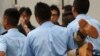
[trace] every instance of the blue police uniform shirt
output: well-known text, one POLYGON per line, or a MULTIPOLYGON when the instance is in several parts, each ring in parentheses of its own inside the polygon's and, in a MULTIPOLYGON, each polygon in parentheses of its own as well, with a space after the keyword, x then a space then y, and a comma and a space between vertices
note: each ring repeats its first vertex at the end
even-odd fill
POLYGON ((13 29, 9 29, 7 33, 3 35, 0 36, 0 51, 3 51, 4 52, 6 56, 21 56, 23 47, 24 46, 25 36, 21 33, 19 32, 17 28, 11 28, 13 29))
POLYGON ((27 41, 26 41, 24 49, 23 54, 22 56, 67 56, 67 52, 71 49, 77 48, 76 47, 76 45, 72 37, 73 36, 71 32, 70 34, 70 30, 66 28, 61 27, 53 24, 53 23, 49 21, 42 24, 42 25, 34 30, 33 30, 28 34, 27 41))

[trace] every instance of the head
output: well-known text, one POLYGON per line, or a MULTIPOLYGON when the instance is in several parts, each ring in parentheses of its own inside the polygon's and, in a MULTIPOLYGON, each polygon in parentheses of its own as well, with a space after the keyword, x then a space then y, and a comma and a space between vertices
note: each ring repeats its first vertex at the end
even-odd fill
POLYGON ((48 21, 50 21, 51 13, 50 8, 46 3, 38 2, 35 7, 35 9, 34 13, 37 21, 40 25, 45 22, 48 21))
POLYGON ((72 11, 72 6, 70 5, 66 5, 62 8, 64 11, 64 12, 68 11, 72 11))
POLYGON ((57 23, 60 15, 60 11, 59 8, 55 5, 53 5, 50 7, 52 15, 51 16, 51 21, 55 23, 56 21, 57 23))
POLYGON ((27 7, 23 7, 22 8, 21 7, 19 11, 20 15, 20 18, 21 16, 23 20, 24 19, 27 24, 30 20, 30 16, 31 18, 32 13, 31 9, 27 7))
POLYGON ((3 25, 6 30, 8 30, 8 29, 17 27, 17 26, 19 19, 20 15, 17 9, 13 8, 9 8, 5 10, 3 17, 3 25))
POLYGON ((72 13, 72 6, 71 5, 67 5, 63 7, 64 11, 63 15, 62 16, 62 26, 65 27, 72 21, 74 20, 74 17, 72 13))
POLYGON ((90 4, 89 0, 74 0, 72 10, 73 14, 75 17, 79 14, 87 14, 89 9, 90 4))
POLYGON ((64 14, 63 12, 62 21, 62 26, 64 27, 68 26, 68 24, 74 20, 74 16, 73 16, 72 12, 65 12, 64 14))

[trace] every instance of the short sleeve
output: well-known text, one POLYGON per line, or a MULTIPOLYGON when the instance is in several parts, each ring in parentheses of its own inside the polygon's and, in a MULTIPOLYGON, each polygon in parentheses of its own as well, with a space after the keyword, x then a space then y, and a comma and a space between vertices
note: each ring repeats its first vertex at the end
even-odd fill
POLYGON ((33 49, 30 47, 33 46, 29 44, 33 41, 31 41, 32 39, 31 40, 32 35, 31 37, 28 33, 28 35, 25 42, 23 50, 22 56, 35 56, 33 52, 33 49))
POLYGON ((67 46, 68 44, 67 48, 68 46, 68 50, 74 49, 78 47, 75 41, 74 42, 74 37, 73 32, 69 29, 67 29, 68 35, 67 33, 68 39, 68 43, 67 46))
POLYGON ((6 52, 6 47, 7 49, 6 45, 6 42, 3 37, 0 36, 0 51, 6 52))

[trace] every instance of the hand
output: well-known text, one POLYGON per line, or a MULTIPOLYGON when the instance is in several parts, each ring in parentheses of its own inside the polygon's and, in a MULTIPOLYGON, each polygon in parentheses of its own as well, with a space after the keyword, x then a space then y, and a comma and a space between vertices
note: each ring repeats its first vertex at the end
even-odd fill
POLYGON ((0 51, 0 56, 5 56, 5 53, 2 51, 0 51))
POLYGON ((21 16, 20 21, 21 25, 23 28, 26 34, 27 34, 31 31, 30 30, 27 25, 26 23, 26 19, 25 21, 26 17, 24 18, 22 17, 21 16))
POLYGON ((76 56, 76 49, 74 49, 69 51, 68 50, 68 54, 67 52, 68 56, 76 56))
POLYGON ((93 49, 93 45, 91 43, 88 43, 84 44, 84 45, 80 47, 78 51, 79 51, 79 56, 92 56, 93 52, 92 54, 93 49))
POLYGON ((24 18, 22 16, 20 19, 20 23, 22 26, 23 27, 26 25, 27 26, 24 18))

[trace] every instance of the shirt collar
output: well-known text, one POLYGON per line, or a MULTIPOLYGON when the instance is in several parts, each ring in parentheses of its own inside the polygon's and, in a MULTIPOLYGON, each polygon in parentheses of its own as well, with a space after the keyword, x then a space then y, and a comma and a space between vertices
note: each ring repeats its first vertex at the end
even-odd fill
POLYGON ((76 16, 76 19, 81 16, 86 16, 86 14, 80 14, 76 16))
POLYGON ((7 31, 9 32, 14 32, 19 30, 16 28, 12 28, 7 31))
POLYGON ((45 27, 50 27, 54 25, 51 21, 46 21, 48 22, 45 22, 40 26, 45 27))

